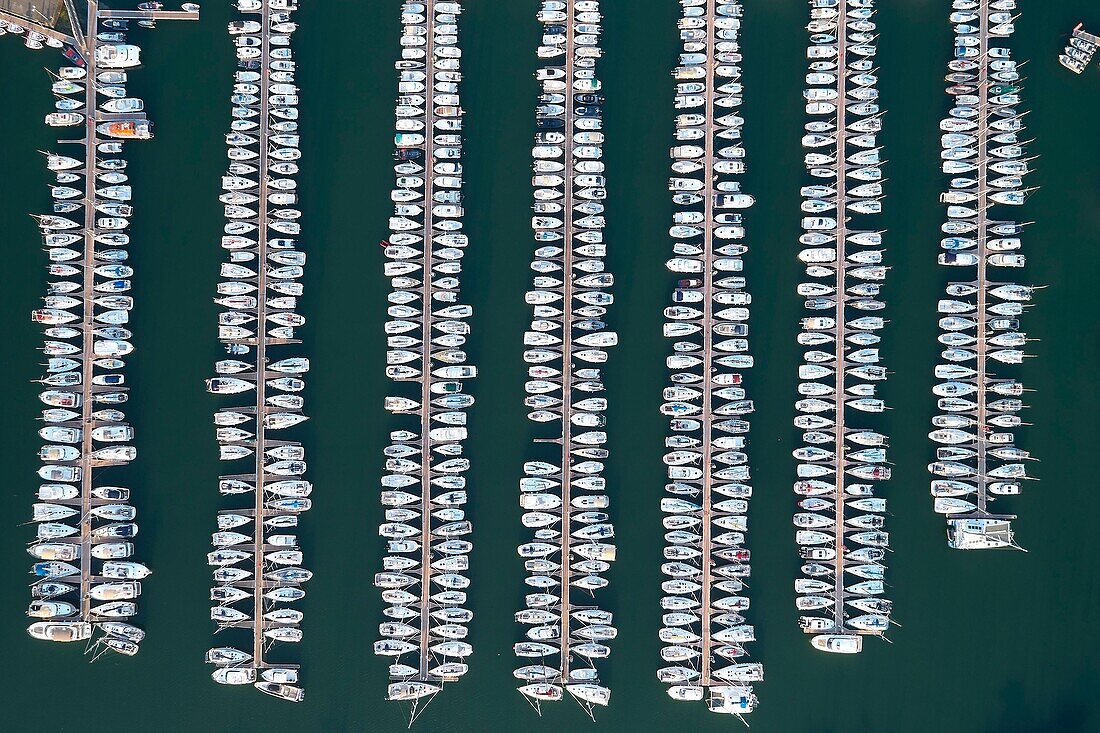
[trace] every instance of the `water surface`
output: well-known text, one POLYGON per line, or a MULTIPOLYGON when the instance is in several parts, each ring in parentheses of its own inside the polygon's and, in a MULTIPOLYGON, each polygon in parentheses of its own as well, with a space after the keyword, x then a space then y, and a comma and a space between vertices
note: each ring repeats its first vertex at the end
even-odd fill
MULTIPOLYGON (((300 656, 308 697, 299 707, 212 683, 200 658, 212 641, 205 556, 219 503, 211 399, 201 388, 218 355, 213 297, 221 255, 219 185, 233 64, 227 3, 207 2, 200 23, 168 23, 139 37, 146 65, 132 77, 157 126, 156 140, 131 146, 137 351, 128 370, 139 459, 117 478, 134 486, 141 524, 138 558, 155 568, 139 604, 147 638, 138 657, 85 663, 78 648, 37 643, 24 634, 31 528, 23 526, 35 489, 40 331, 27 318, 44 291, 43 257, 31 213, 49 206, 46 172, 37 152, 55 139, 40 121, 52 105, 44 67, 60 57, 0 38, 0 215, 4 253, 0 321, 5 327, 6 419, 0 424, 5 532, 0 543, 0 629, 8 670, 0 722, 7 731, 55 730, 266 733, 402 730, 403 709, 383 700, 387 662, 370 654, 382 606, 370 579, 380 558, 378 485, 386 434, 383 325, 386 289, 377 242, 386 233, 399 3, 328 0, 303 4, 295 37, 303 104, 302 193, 307 251, 305 353, 312 358, 305 436, 316 500, 299 533, 312 570, 300 656)), ((1031 408, 1019 444, 1042 459, 1024 495, 1006 501, 1028 553, 952 553, 928 494, 932 369, 938 354, 935 304, 947 276, 935 263, 940 222, 937 121, 947 108, 942 81, 951 40, 946 1, 882 2, 880 61, 889 195, 882 221, 889 230, 885 362, 896 372, 885 388, 895 479, 887 486, 893 547, 888 578, 901 627, 854 659, 815 654, 797 626, 792 587, 798 566, 791 522, 798 321, 797 250, 806 5, 799 0, 748 2, 744 42, 749 191, 759 198, 748 219, 747 275, 754 300, 751 340, 758 362, 749 386, 758 407, 750 449, 756 494, 751 511, 752 613, 760 640, 751 649, 767 666, 752 730, 767 733, 1085 733, 1100 728, 1094 606, 1100 599, 1089 543, 1097 408, 1094 280, 1098 259, 1100 69, 1076 77, 1055 63, 1083 2, 1026 2, 1013 44, 1019 59, 1029 58, 1026 97, 1041 189, 1027 207, 1025 281, 1050 285, 1024 320, 1038 357, 1022 369, 1031 408)), ((432 702, 415 727, 435 733, 586 730, 589 723, 572 703, 547 707, 540 721, 513 687, 513 616, 523 597, 517 486, 530 435, 522 403, 521 337, 530 312, 521 300, 531 274, 529 155, 537 4, 531 0, 471 0, 462 18, 469 247, 462 296, 476 308, 470 354, 481 370, 469 441, 475 539, 471 673, 432 702)), ((657 680, 662 420, 657 411, 665 375, 660 311, 668 298, 671 206, 666 189, 678 4, 670 0, 604 0, 609 266, 617 277, 611 320, 622 337, 606 369, 619 558, 604 596, 621 629, 604 677, 615 693, 593 729, 616 733, 686 728, 707 732, 739 730, 739 723, 669 699, 657 680)))

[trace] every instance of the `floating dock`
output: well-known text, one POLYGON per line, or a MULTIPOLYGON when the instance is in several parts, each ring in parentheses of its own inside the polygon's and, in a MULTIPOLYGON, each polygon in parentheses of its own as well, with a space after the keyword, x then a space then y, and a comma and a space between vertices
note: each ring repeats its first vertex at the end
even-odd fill
POLYGON ((300 248, 301 223, 296 179, 299 158, 298 89, 294 84, 295 63, 289 41, 297 25, 290 20, 297 4, 292 0, 270 0, 228 25, 239 59, 232 96, 233 122, 226 138, 230 167, 222 182, 226 223, 221 243, 227 253, 215 302, 224 309, 219 315, 218 335, 230 358, 216 362, 217 376, 207 381, 208 391, 245 401, 219 410, 214 417, 220 459, 245 463, 244 470, 219 477, 219 491, 233 500, 234 507, 220 511, 208 561, 214 569, 211 616, 219 631, 239 630, 250 636, 247 648, 222 647, 209 650, 206 661, 217 666, 211 677, 221 685, 251 684, 267 694, 296 703, 304 698, 297 665, 282 661, 274 648, 302 641, 302 613, 291 606, 306 594, 302 586, 310 577, 294 532, 301 514, 311 507, 312 484, 304 478, 307 466, 303 444, 282 435, 304 422, 302 390, 310 361, 285 348, 301 344, 296 332, 306 321, 297 311, 306 254, 300 248))
POLYGON ((386 409, 398 416, 403 427, 390 433, 391 443, 384 451, 386 474, 381 478, 385 521, 378 530, 387 542, 387 553, 374 581, 387 605, 374 653, 391 658, 387 699, 412 702, 411 721, 447 683, 456 681, 468 671, 466 660, 474 651, 466 639, 472 615, 467 600, 471 524, 465 514, 469 461, 462 453, 467 432, 465 411, 475 400, 465 389, 476 373, 464 350, 473 309, 459 303, 459 273, 468 238, 462 230, 462 111, 458 90, 461 79, 458 31, 461 3, 426 0, 421 8, 402 6, 401 58, 395 65, 399 73, 394 157, 396 180, 390 196, 395 206, 385 247, 385 275, 390 278, 386 374, 398 389, 384 401, 386 409))
POLYGON ((843 0, 837 8, 811 3, 809 66, 805 96, 809 118, 803 139, 806 167, 815 184, 803 187, 801 253, 808 279, 797 287, 810 314, 802 319, 798 344, 808 348, 800 373, 797 427, 803 430, 804 445, 796 450, 798 510, 794 517, 804 577, 795 581, 800 624, 818 650, 840 653, 860 652, 863 634, 883 634, 889 626, 890 601, 882 597, 888 536, 884 529, 885 500, 875 497, 874 481, 890 479, 885 435, 868 428, 874 415, 887 409, 876 388, 888 376, 876 345, 886 321, 878 314, 886 305, 878 299, 888 268, 882 264, 882 233, 873 227, 883 199, 881 150, 877 140, 883 114, 876 99, 874 0, 843 0))
POLYGON ((1015 0, 980 0, 976 9, 952 13, 950 20, 956 27, 955 56, 946 79, 953 107, 941 124, 944 173, 953 176, 940 200, 948 206, 939 264, 975 269, 974 278, 947 284, 946 299, 939 301, 942 361, 935 369, 938 413, 929 436, 936 445, 936 461, 929 465, 935 512, 946 514, 949 546, 958 549, 1016 548, 1011 522, 1016 516, 990 510, 996 497, 1019 494, 1030 454, 1014 446, 1015 436, 1010 430, 1023 424, 1016 413, 1025 407, 1021 398, 1025 390, 1018 380, 997 375, 1004 367, 1021 363, 1028 355, 1022 350, 1028 340, 1018 321, 1032 295, 1033 288, 1001 280, 1003 268, 1023 268, 1026 258, 1019 252, 1024 224, 1015 220, 1013 210, 1024 203, 1031 191, 1022 181, 1030 170, 1023 139, 1023 114, 1016 108, 1020 101, 1020 76, 1009 49, 1000 43, 1013 33, 1015 0))
POLYGON ((763 665, 749 661, 746 644, 755 640, 755 630, 746 617, 750 552, 746 546, 748 502, 752 493, 747 453, 748 416, 755 409, 745 390, 741 371, 754 365, 747 341, 750 298, 744 286, 742 256, 747 250, 742 212, 755 202, 739 188, 746 152, 742 142, 742 94, 739 36, 743 5, 707 0, 703 5, 687 6, 679 25, 686 30, 680 62, 675 69, 676 142, 670 151, 673 174, 668 184, 677 208, 669 233, 675 244, 667 268, 680 278, 665 313, 664 336, 676 339, 666 363, 672 373, 663 394, 662 414, 670 419, 670 431, 666 439, 667 495, 661 502, 665 535, 662 592, 661 667, 656 674, 674 700, 704 700, 712 712, 741 715, 752 712, 757 702, 752 683, 763 679, 763 665), (687 7, 704 11, 688 16, 687 7))
POLYGON ((608 583, 602 576, 615 558, 614 531, 607 511, 610 503, 602 473, 607 455, 604 411, 607 405, 600 370, 618 336, 603 319, 614 298, 606 291, 614 282, 605 265, 603 201, 606 197, 602 158, 602 87, 596 75, 602 17, 596 0, 567 0, 563 3, 544 2, 536 18, 544 27, 538 55, 543 64, 535 74, 542 89, 536 113, 538 131, 533 150, 534 215, 532 219, 536 247, 531 267, 537 273, 525 300, 534 310, 530 330, 524 334, 528 418, 553 434, 535 438, 537 459, 525 462, 520 497, 524 526, 532 530, 532 539, 517 548, 528 572, 526 608, 516 613, 516 621, 526 627, 525 640, 513 647, 522 665, 514 671, 521 692, 537 711, 543 702, 561 700, 567 691, 588 713, 609 702, 610 689, 601 684, 595 662, 610 655, 609 641, 617 634, 611 614, 595 605, 595 592, 608 583))
MULTIPOLYGON (((128 488, 102 484, 102 469, 124 466, 135 458, 134 431, 120 408, 128 400, 123 357, 133 352, 132 332, 125 327, 134 304, 129 292, 134 269, 126 263, 132 192, 125 173, 124 141, 152 137, 140 100, 126 96, 127 70, 139 65, 140 48, 117 41, 100 41, 99 32, 109 29, 97 2, 91 1, 77 37, 54 38, 44 26, 36 39, 33 25, 24 26, 28 41, 58 47, 65 43, 85 49, 85 56, 72 55, 73 65, 61 67, 53 85, 57 110, 46 117, 48 125, 79 130, 82 137, 58 141, 63 151, 80 147, 78 154, 47 153, 47 167, 57 175, 52 213, 36 217, 49 253, 51 280, 43 308, 33 311, 33 320, 46 326, 44 350, 49 359, 40 400, 44 403, 42 437, 49 442, 41 450, 40 485, 33 518, 38 523, 37 538, 28 551, 39 560, 33 568, 31 617, 38 619, 27 629, 34 637, 54 641, 86 641, 96 657, 107 650, 134 656, 145 633, 132 624, 147 567, 131 559, 138 527, 128 488), (115 111, 122 102, 131 108, 125 113, 115 111)), ((12 33, 18 19, 0 12, 5 29, 12 33)), ((122 32, 126 26, 115 21, 113 31, 122 32)))

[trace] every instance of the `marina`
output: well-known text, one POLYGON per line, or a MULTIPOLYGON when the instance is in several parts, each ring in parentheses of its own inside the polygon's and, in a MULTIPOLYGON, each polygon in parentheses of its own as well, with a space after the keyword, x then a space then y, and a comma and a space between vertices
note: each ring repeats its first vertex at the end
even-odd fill
POLYGON ((515 614, 515 620, 525 628, 524 639, 513 646, 520 665, 513 671, 523 697, 541 714, 541 703, 561 700, 567 692, 592 717, 595 706, 607 706, 612 691, 601 683, 596 662, 611 655, 609 643, 618 633, 611 613, 598 607, 595 593, 608 584, 603 576, 616 556, 604 468, 607 457, 606 406, 601 368, 619 338, 604 319, 614 298, 608 291, 615 278, 605 269, 604 203, 607 194, 603 161, 602 84, 596 75, 602 19, 597 0, 543 0, 536 18, 543 28, 535 77, 541 88, 536 109, 537 134, 532 152, 534 197, 532 223, 536 248, 530 268, 536 273, 524 300, 533 308, 530 329, 523 335, 528 418, 537 425, 532 459, 525 462, 519 497, 523 524, 532 538, 517 548, 527 574, 526 607, 515 614))
POLYGON ((1033 158, 1026 153, 1024 113, 1020 111, 1022 76, 1006 44, 1015 29, 1016 0, 954 0, 950 20, 956 33, 953 55, 946 80, 953 107, 941 122, 942 171, 951 177, 949 190, 940 196, 947 209, 938 261, 942 265, 975 269, 972 276, 947 284, 946 297, 938 302, 942 362, 935 367, 937 407, 929 437, 936 446, 936 460, 929 465, 934 510, 946 516, 948 545, 955 549, 1018 548, 1011 523, 1015 515, 993 511, 992 504, 1001 497, 1020 494, 1031 453, 1015 446, 1015 429, 1025 424, 1017 414, 1023 409, 1024 384, 1002 374, 1028 357, 1024 349, 1028 340, 1019 318, 1030 304, 1035 288, 1003 279, 1010 268, 1023 268, 1027 259, 1020 253, 1021 235, 1028 223, 1016 220, 1016 214, 1034 189, 1023 184, 1033 158))
POLYGON ((799 258, 809 279, 797 285, 809 314, 802 319, 798 343, 808 349, 800 366, 796 426, 803 431, 803 445, 796 449, 798 507, 794 517, 803 577, 795 580, 800 625, 818 651, 846 654, 861 652, 864 635, 884 635, 890 624, 891 601, 884 597, 884 562, 890 541, 885 526, 886 500, 875 496, 875 482, 890 479, 891 470, 886 457, 887 436, 873 429, 873 416, 888 409, 876 392, 889 373, 880 362, 879 333, 887 322, 880 314, 886 305, 879 299, 888 268, 883 262, 883 232, 875 228, 875 217, 883 211, 882 157, 877 138, 884 114, 877 101, 875 0, 811 0, 809 66, 804 93, 808 121, 803 139, 806 169, 815 184, 803 187, 801 252, 799 258))
POLYGON ((473 649, 466 639, 472 615, 467 602, 471 524, 466 515, 468 458, 464 454, 467 412, 476 398, 465 389, 477 373, 464 351, 472 308, 459 302, 461 263, 469 240, 463 228, 461 67, 458 28, 462 7, 459 2, 428 1, 401 5, 401 56, 397 62, 398 94, 395 109, 393 212, 384 246, 384 275, 390 279, 386 325, 386 374, 395 391, 383 404, 401 426, 389 433, 381 495, 386 518, 377 531, 387 542, 381 570, 373 577, 386 606, 373 652, 391 660, 386 699, 411 702, 410 724, 444 686, 465 676, 473 649))
MULTIPOLYGON (((390 431, 415 418, 384 413, 381 401, 396 391, 383 375, 389 283, 381 281, 390 202, 400 4, 300 3, 293 40, 302 132, 299 181, 306 265, 301 344, 283 348, 310 359, 301 432, 318 501, 295 531, 313 576, 300 603, 307 637, 283 659, 300 663, 308 699, 296 705, 213 683, 202 653, 242 632, 210 633, 206 554, 217 510, 231 506, 215 489, 219 474, 246 470, 218 461, 211 418, 228 400, 202 391, 223 351, 214 334, 223 208, 219 200, 235 60, 225 25, 238 17, 231 3, 202 3, 202 20, 127 32, 143 52, 127 83, 128 96, 142 98, 156 138, 124 145, 135 213, 129 218, 133 352, 126 359, 126 421, 136 429, 137 460, 105 471, 96 481, 130 488, 140 528, 133 559, 150 567, 133 623, 148 633, 135 657, 81 656, 84 644, 48 644, 26 634, 31 539, 38 456, 42 328, 28 320, 50 280, 34 214, 49 213, 53 202, 41 154, 73 134, 41 124, 56 100, 49 90, 63 59, 53 51, 28 52, 21 36, 0 37, 0 65, 9 95, 0 122, 8 137, 2 210, 9 242, 3 320, 8 326, 6 458, 10 476, 5 623, 15 666, 8 726, 19 732, 42 724, 42 694, 56 691, 102 703, 61 719, 87 733, 125 727, 191 733, 213 722, 241 733, 310 729, 405 729, 409 704, 385 700, 389 661, 371 654, 386 605, 372 584, 386 551, 378 489, 390 431), (351 12, 364 32, 354 52, 330 35, 351 12)), ((882 360, 891 372, 882 392, 893 480, 878 487, 888 502, 889 553, 890 645, 865 638, 863 654, 847 656, 818 653, 797 625, 791 451, 803 445, 791 412, 804 348, 795 342, 803 302, 794 289, 805 277, 798 262, 803 117, 807 4, 742 2, 744 191, 756 199, 745 212, 745 276, 754 367, 739 370, 754 406, 747 446, 752 486, 745 547, 751 551, 748 661, 764 662, 765 681, 753 684, 759 703, 746 720, 759 731, 847 731, 857 727, 900 733, 1092 729, 1100 712, 1091 688, 1088 595, 1096 579, 1075 541, 1089 532, 1087 513, 1057 511, 1088 496, 1089 464, 1078 459, 1096 435, 1086 422, 1100 399, 1089 378, 1100 352, 1086 319, 1100 250, 1088 222, 1100 199, 1086 162, 1100 156, 1093 61, 1080 78, 1056 62, 1075 23, 1100 34, 1081 2, 1024 6, 1009 44, 1025 78, 1022 105, 1036 193, 1020 212, 1027 266, 992 278, 1039 286, 1022 321, 1032 359, 996 372, 1028 386, 1015 444, 1034 455, 1024 493, 997 501, 1027 552, 958 553, 945 545, 945 519, 929 495, 934 369, 940 358, 937 303, 948 280, 970 280, 975 271, 936 264, 949 180, 940 170, 939 122, 951 105, 943 81, 953 49, 950 3, 877 4, 878 55, 887 202, 871 229, 887 231, 882 360), (944 618, 982 619, 965 637, 943 633, 944 618), (1028 619, 1057 619, 1052 633, 1018 633, 1028 619), (807 704, 810 690, 845 690, 825 703, 807 704), (932 679, 938 688, 935 704, 912 688, 932 679), (1020 679, 1021 658, 1047 671, 1020 679), (916 53, 900 39, 928 43, 929 54, 916 53)), ((532 315, 520 302, 530 286, 531 162, 537 3, 461 3, 464 229, 471 241, 462 260, 461 300, 474 308, 466 350, 478 369, 464 452, 470 459, 468 518, 473 521, 468 673, 427 704, 412 728, 457 733, 524 726, 588 727, 588 717, 568 696, 536 717, 512 678, 526 576, 515 547, 527 538, 515 497, 535 426, 525 418, 521 337, 532 315)), ((659 681, 663 534, 667 416, 659 413, 674 341, 660 334, 678 277, 667 270, 674 211, 667 185, 673 131, 673 70, 682 51, 679 2, 601 3, 604 158, 608 173, 606 266, 616 277, 608 320, 620 337, 601 373, 609 402, 607 478, 619 553, 596 600, 618 629, 610 660, 596 664, 614 705, 596 710, 596 726, 609 733, 690 726, 703 733, 743 727, 735 717, 707 712, 706 701, 672 701, 659 681)))
MULTIPOLYGON (((128 73, 140 64, 140 47, 125 42, 130 20, 151 28, 159 16, 160 4, 142 3, 137 11, 117 11, 107 20, 92 0, 82 21, 73 21, 75 38, 29 24, 4 11, 0 16, 5 32, 25 34, 28 48, 67 47, 67 61, 52 78, 56 110, 45 117, 47 126, 69 129, 80 137, 58 140, 58 152, 44 152, 48 169, 56 178, 51 213, 35 216, 48 253, 50 282, 42 307, 33 311, 32 321, 45 327, 42 351, 48 357, 39 395, 42 419, 38 498, 31 511, 37 534, 27 551, 33 556, 29 635, 40 640, 82 643, 94 659, 109 651, 133 657, 146 633, 133 623, 143 581, 152 571, 133 557, 138 526, 129 488, 104 483, 105 469, 125 466, 135 459, 134 431, 121 408, 129 399, 124 360, 134 349, 132 332, 126 327, 135 300, 129 293, 135 270, 127 263, 132 193, 122 155, 126 141, 152 138, 152 125, 142 112, 142 100, 127 96, 128 73)), ((197 19, 197 6, 188 6, 187 19, 197 19)))
POLYGON ((665 265, 677 277, 662 334, 675 340, 665 362, 671 373, 660 410, 669 423, 664 459, 668 481, 660 506, 666 544, 663 553, 661 663, 657 676, 673 700, 705 701, 711 712, 742 716, 753 711, 757 703, 752 684, 763 679, 763 665, 750 661, 746 645, 755 640, 755 627, 747 620, 750 551, 746 547, 748 505, 752 491, 746 446, 753 401, 748 399, 741 370, 754 366, 747 339, 750 297, 745 288, 742 255, 747 251, 743 213, 755 200, 741 189, 740 178, 746 168, 743 138, 740 29, 744 7, 739 3, 711 0, 681 0, 682 16, 678 24, 683 49, 674 72, 676 129, 669 186, 676 209, 669 234, 673 241, 673 256, 665 265))
POLYGON ((232 504, 219 512, 207 559, 213 570, 210 618, 231 640, 206 652, 205 661, 213 666, 212 679, 222 685, 251 685, 265 694, 294 703, 304 700, 298 665, 286 661, 286 646, 301 643, 303 612, 293 606, 307 594, 302 586, 311 578, 295 533, 301 515, 312 507, 312 483, 304 478, 307 468, 304 445, 293 438, 294 428, 304 422, 304 375, 309 369, 309 359, 295 354, 304 317, 298 312, 306 254, 301 248, 301 219, 295 175, 299 172, 298 91, 291 39, 298 26, 292 19, 297 0, 236 0, 240 18, 227 25, 239 68, 233 74, 231 131, 225 137, 229 166, 220 183, 226 221, 220 243, 226 254, 217 288, 218 337, 229 357, 215 363, 216 375, 206 381, 208 392, 234 400, 213 415, 220 459, 243 470, 219 476, 218 489, 232 504))

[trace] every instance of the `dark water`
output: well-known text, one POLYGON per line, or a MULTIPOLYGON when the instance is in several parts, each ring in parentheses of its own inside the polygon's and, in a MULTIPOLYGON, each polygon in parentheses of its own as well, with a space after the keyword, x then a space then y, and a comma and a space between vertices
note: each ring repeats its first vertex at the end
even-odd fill
MULTIPOLYGON (((138 553, 157 573, 144 585, 140 621, 149 633, 138 658, 84 663, 77 648, 33 642, 24 632, 30 527, 22 527, 34 492, 39 331, 27 318, 45 287, 36 229, 25 213, 49 206, 46 173, 37 152, 53 139, 40 120, 52 106, 43 65, 57 65, 51 52, 29 52, 14 38, 0 38, 0 239, 6 416, 0 427, 5 531, 0 549, 0 618, 6 675, 0 702, 0 729, 79 731, 370 731, 403 729, 403 710, 383 701, 386 662, 369 654, 382 606, 369 581, 379 559, 377 483, 388 423, 381 408, 385 287, 378 246, 387 217, 398 2, 305 2, 295 40, 304 101, 302 197, 308 237, 306 353, 313 359, 306 424, 316 502, 300 534, 312 569, 301 653, 308 699, 299 707, 211 683, 200 657, 211 641, 204 556, 218 503, 211 399, 200 383, 216 358, 214 294, 222 219, 217 198, 233 59, 225 30, 229 4, 211 1, 200 24, 168 24, 141 38, 147 66, 133 75, 159 129, 154 142, 131 145, 137 354, 129 370, 139 458, 123 478, 135 487, 142 528, 138 553)), ((937 122, 946 107, 941 82, 951 41, 945 0, 882 2, 881 87, 887 118, 889 265, 886 361, 897 372, 885 389, 896 479, 888 487, 894 550, 888 576, 901 627, 854 659, 814 654, 797 626, 792 587, 797 565, 791 525, 796 367, 798 197, 806 9, 800 0, 748 2, 745 32, 746 135, 750 158, 749 283, 755 298, 752 340, 758 363, 751 387, 758 406, 751 452, 757 494, 752 509, 754 652, 768 667, 752 729, 766 733, 1083 733, 1100 730, 1095 622, 1100 593, 1091 554, 1097 395, 1091 368, 1100 356, 1094 324, 1100 187, 1093 170, 1099 157, 1100 70, 1076 78, 1055 61, 1083 3, 1025 1, 1013 44, 1019 59, 1030 58, 1026 97, 1041 189, 1027 206, 1026 281, 1050 284, 1025 322, 1038 357, 1023 369, 1024 382, 1036 389, 1020 444, 1042 459, 1024 496, 1005 501, 1028 553, 951 553, 927 492, 937 300, 946 277, 934 264, 940 219, 937 122)), ((432 703, 415 727, 435 732, 587 730, 589 723, 573 703, 550 706, 540 721, 513 689, 511 645, 523 589, 516 489, 529 434, 522 406, 521 334, 530 312, 521 299, 530 275, 529 174, 535 1, 471 0, 463 17, 469 249, 463 295, 477 309, 470 351, 481 370, 469 441, 475 534, 471 673, 432 703)), ((656 411, 664 379, 660 309, 667 303, 670 203, 665 190, 678 5, 670 0, 604 0, 609 263, 617 278, 612 319, 622 338, 606 370, 619 556, 606 597, 621 630, 605 677, 615 694, 593 729, 605 731, 737 730, 739 723, 669 699, 657 680, 662 421, 656 411)))

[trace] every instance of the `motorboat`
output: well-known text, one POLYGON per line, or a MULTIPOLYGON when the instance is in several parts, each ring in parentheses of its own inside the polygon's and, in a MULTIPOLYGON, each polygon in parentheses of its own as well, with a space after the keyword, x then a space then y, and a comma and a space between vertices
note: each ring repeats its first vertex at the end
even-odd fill
POLYGON ((253 683, 254 687, 264 693, 285 700, 292 702, 301 702, 304 698, 304 690, 294 685, 275 683, 265 681, 257 681, 253 683))
POLYGON ((833 634, 823 634, 814 636, 811 640, 812 645, 819 650, 833 653, 846 654, 851 654, 858 653, 862 648, 862 637, 855 635, 833 634))
POLYGON ((28 633, 34 638, 44 640, 62 642, 85 641, 91 638, 93 631, 92 624, 84 622, 40 621, 31 624, 28 628, 28 633))

